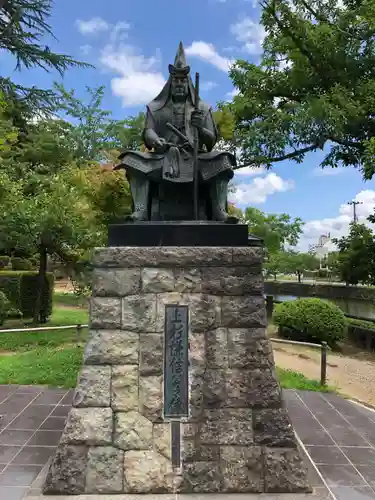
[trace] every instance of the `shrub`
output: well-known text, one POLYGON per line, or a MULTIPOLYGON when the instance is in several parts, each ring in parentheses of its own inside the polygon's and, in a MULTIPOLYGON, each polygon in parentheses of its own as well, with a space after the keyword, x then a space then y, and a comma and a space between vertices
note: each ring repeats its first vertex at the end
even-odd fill
POLYGON ((10 261, 10 257, 5 255, 6 256, 0 256, 0 269, 3 269, 7 267, 10 261))
POLYGON ((16 271, 20 270, 24 270, 28 271, 33 269, 33 266, 30 260, 18 257, 13 257, 11 260, 12 266, 12 270, 16 271))
POLYGON ((0 291, 0 326, 2 325, 7 317, 9 309, 10 309, 10 303, 5 294, 6 293, 4 293, 0 291))
POLYGON ((319 343, 325 341, 332 347, 346 335, 348 322, 343 312, 333 303, 316 298, 306 298, 286 302, 276 305, 273 316, 273 322, 279 326, 279 332, 281 336, 294 340, 319 343))
MULTIPOLYGON (((25 319, 33 317, 36 302, 38 286, 38 273, 34 271, 12 271, 0 271, 0 290, 6 295, 10 302, 12 308, 20 311, 25 319)), ((52 273, 47 273, 42 301, 48 318, 52 312, 52 299, 54 283, 54 278, 52 273)))

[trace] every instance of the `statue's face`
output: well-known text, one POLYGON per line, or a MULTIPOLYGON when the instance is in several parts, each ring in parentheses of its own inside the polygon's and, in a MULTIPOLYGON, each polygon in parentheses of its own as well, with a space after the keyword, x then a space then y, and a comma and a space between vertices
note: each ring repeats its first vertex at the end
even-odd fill
POLYGON ((186 76, 178 76, 174 75, 172 78, 171 85, 171 89, 172 97, 179 98, 179 99, 188 97, 187 96, 189 91, 188 84, 188 80, 186 76))

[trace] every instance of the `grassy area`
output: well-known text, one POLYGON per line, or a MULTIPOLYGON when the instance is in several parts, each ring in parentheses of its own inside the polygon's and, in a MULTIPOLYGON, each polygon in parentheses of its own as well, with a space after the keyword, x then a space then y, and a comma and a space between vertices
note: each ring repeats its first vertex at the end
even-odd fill
POLYGON ((57 387, 74 388, 76 384, 77 376, 82 363, 83 347, 78 345, 55 348, 38 348, 30 352, 7 356, 0 356, 0 384, 47 385, 57 387))
POLYGON ((285 370, 277 367, 276 370, 278 379, 282 388, 287 389, 295 389, 311 391, 320 392, 333 392, 334 388, 327 386, 321 386, 319 380, 311 380, 307 378, 302 374, 291 370, 285 370))
MULTIPOLYGON (((22 352, 41 347, 45 347, 52 348, 71 343, 76 341, 76 329, 70 330, 47 330, 39 332, 25 332, 0 334, 0 351, 22 352)), ((88 324, 88 314, 86 310, 64 309, 55 308, 50 321, 45 325, 41 325, 46 327, 51 326, 57 326, 81 324, 88 324)), ((3 325, 2 329, 15 328, 26 328, 30 327, 30 322, 23 322, 19 320, 12 320, 7 322, 3 325)), ((87 332, 83 329, 83 341, 87 332)))
POLYGON ((79 296, 73 293, 65 292, 61 292, 55 291, 53 297, 53 302, 55 306, 63 305, 64 306, 79 307, 83 308, 87 306, 87 301, 88 303, 87 297, 83 296, 79 296))

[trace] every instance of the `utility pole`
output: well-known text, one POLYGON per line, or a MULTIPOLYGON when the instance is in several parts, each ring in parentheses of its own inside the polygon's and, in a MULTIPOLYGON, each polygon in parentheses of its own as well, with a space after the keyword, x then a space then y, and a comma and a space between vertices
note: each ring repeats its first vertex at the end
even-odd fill
POLYGON ((356 210, 356 206, 360 204, 363 204, 363 202, 356 201, 352 201, 347 203, 349 204, 347 205, 352 205, 353 207, 353 222, 356 223, 357 223, 358 219, 356 210))

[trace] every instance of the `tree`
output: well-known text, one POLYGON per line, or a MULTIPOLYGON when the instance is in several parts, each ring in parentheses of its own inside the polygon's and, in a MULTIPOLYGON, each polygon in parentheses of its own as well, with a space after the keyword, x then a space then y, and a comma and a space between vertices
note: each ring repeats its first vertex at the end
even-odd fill
POLYGON ((277 279, 277 275, 283 273, 287 273, 289 268, 288 264, 288 256, 286 252, 279 251, 277 252, 271 253, 269 257, 264 266, 267 276, 273 276, 275 282, 277 279))
POLYGON ((39 289, 37 305, 34 314, 34 321, 46 320, 45 316, 40 309, 47 264, 47 255, 55 255, 73 271, 84 251, 105 243, 105 227, 98 224, 97 215, 89 201, 78 186, 74 186, 66 180, 72 177, 71 172, 63 174, 55 174, 50 180, 49 189, 44 188, 30 196, 25 196, 22 183, 13 181, 4 173, 0 174, 0 240, 0 248, 10 252, 16 248, 31 254, 39 253, 40 257, 39 270, 39 289))
MULTIPOLYGON (((86 67, 90 65, 78 61, 67 55, 54 53, 43 41, 47 37, 54 37, 48 20, 51 16, 53 0, 1 0, 0 5, 0 48, 15 57, 17 70, 39 67, 47 71, 56 70, 62 75, 69 67, 86 67)), ((34 116, 43 116, 54 111, 57 103, 56 95, 53 90, 43 90, 36 87, 28 88, 14 83, 8 78, 0 77, 0 90, 6 97, 8 102, 12 103, 9 116, 12 120, 14 125, 22 130, 26 127, 27 120, 34 116)))
POLYGON ((235 116, 237 137, 243 150, 243 158, 249 164, 270 166, 274 163, 288 159, 301 163, 308 152, 325 149, 327 153, 321 167, 353 166, 360 169, 365 179, 371 179, 375 171, 375 120, 373 111, 375 106, 375 4, 372 0, 344 0, 340 3, 336 0, 261 0, 262 14, 261 21, 267 33, 263 46, 264 51, 259 66, 242 60, 236 62, 229 73, 240 93, 228 107, 235 116))
POLYGON ((301 278, 304 271, 314 271, 319 269, 320 263, 318 258, 314 254, 297 252, 290 251, 288 257, 288 266, 289 272, 292 272, 296 274, 299 282, 301 282, 301 278))
POLYGON ((144 114, 140 113, 136 116, 121 120, 111 120, 111 111, 103 110, 102 105, 104 94, 104 86, 94 88, 86 87, 89 101, 85 102, 75 96, 74 90, 67 91, 62 85, 55 84, 56 91, 59 95, 61 110, 74 120, 74 124, 70 129, 70 140, 73 156, 76 161, 84 163, 88 161, 102 161, 114 156, 118 156, 120 150, 128 149, 139 150, 142 144, 142 132, 144 121, 144 114))
POLYGON ((351 223, 348 236, 333 240, 339 250, 337 267, 341 280, 348 284, 356 285, 359 283, 375 285, 375 241, 373 232, 365 224, 351 223))
POLYGON ((249 206, 245 211, 244 218, 249 227, 249 232, 254 235, 263 239, 265 247, 270 254, 285 249, 286 245, 295 246, 298 242, 299 237, 302 232, 303 221, 298 217, 293 220, 291 216, 287 214, 266 214, 257 209, 249 206))

